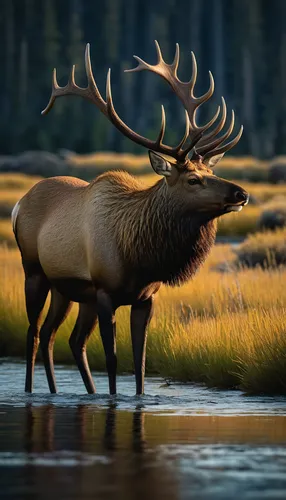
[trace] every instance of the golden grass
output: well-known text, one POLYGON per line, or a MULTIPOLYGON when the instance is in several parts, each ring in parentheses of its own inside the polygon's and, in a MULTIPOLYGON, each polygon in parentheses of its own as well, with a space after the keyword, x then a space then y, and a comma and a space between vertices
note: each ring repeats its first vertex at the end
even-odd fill
POLYGON ((16 190, 0 191, 0 218, 5 218, 10 217, 13 208, 16 203, 26 192, 25 190, 21 190, 15 189, 16 190))
POLYGON ((21 190, 26 192, 37 182, 43 178, 36 176, 31 176, 21 173, 0 173, 0 200, 4 190, 21 190))
MULTIPOLYGON (((213 250, 206 263, 192 282, 180 288, 162 288, 157 297, 154 317, 149 330, 147 371, 158 373, 165 377, 186 381, 204 382, 210 386, 225 387, 239 386, 247 391, 276 393, 286 393, 286 267, 279 270, 245 269, 223 274, 212 270, 218 262, 233 260, 235 257, 229 245, 218 245, 213 250), (186 309, 192 312, 186 315, 186 309)), ((23 276, 18 251, 1 248, 0 253, 0 271, 1 277, 0 300, 0 351, 2 355, 24 356, 27 322, 24 305, 23 276)), ((118 328, 118 347, 119 371, 124 372, 133 370, 129 327, 128 308, 124 307, 117 312, 118 328)), ((68 345, 68 338, 75 320, 77 307, 74 306, 71 314, 58 333, 56 344, 56 360, 62 363, 71 362, 72 358, 68 345)), ((103 370, 105 364, 103 350, 97 328, 89 341, 88 353, 90 362, 93 369, 103 370)))
POLYGON ((247 206, 243 208, 241 212, 233 212, 224 215, 219 219, 218 224, 218 235, 221 236, 228 237, 245 236, 250 233, 254 232, 257 228, 257 222, 260 215, 262 211, 262 207, 260 206, 247 205, 247 206))
POLYGON ((276 267, 282 264, 286 265, 286 227, 277 229, 274 231, 267 231, 250 235, 235 251, 238 258, 237 261, 247 266, 254 267, 258 265, 264 267, 276 267))
POLYGON ((10 219, 0 219, 0 244, 4 244, 3 243, 9 247, 16 247, 16 241, 14 236, 10 219))
MULTIPOLYGON (((0 176, 0 218, 6 218, 10 217, 12 209, 18 200, 37 182, 42 179, 41 177, 35 176, 29 176, 24 174, 14 173, 2 173, 0 176)), ((2 226, 0 232, 0 241, 3 241, 2 226)))
MULTIPOLYGON (((81 155, 77 154, 72 154, 68 156, 69 162, 74 165, 79 166, 99 165, 104 164, 124 164, 131 167, 138 167, 149 163, 148 154, 136 155, 124 153, 99 152, 97 153, 93 153, 81 155)), ((245 168, 249 167, 266 168, 269 162, 260 160, 250 156, 238 157, 227 156, 220 161, 220 165, 224 166, 225 165, 235 168, 245 168)), ((275 158, 275 162, 280 161, 280 157, 275 158)), ((286 163, 286 161, 283 156, 281 161, 286 163)))
POLYGON ((247 191, 260 202, 266 202, 274 198, 279 197, 286 196, 286 183, 282 184, 257 183, 251 183, 246 181, 242 181, 241 184, 243 188, 247 191))
MULTIPOLYGON (((148 174, 148 170, 150 167, 147 155, 135 155, 129 154, 107 153, 102 152, 100 153, 94 153, 86 155, 79 155, 71 154, 68 158, 69 164, 73 170, 82 170, 82 175, 89 177, 94 172, 100 172, 110 168, 125 169, 133 173, 144 173, 148 174)), ((266 181, 269 173, 269 167, 272 162, 259 160, 252 157, 233 157, 229 156, 221 160, 216 170, 218 174, 227 178, 246 179, 256 182, 266 181)), ((276 157, 273 161, 285 162, 284 158, 276 157)))
POLYGON ((109 169, 108 165, 126 165, 126 167, 134 168, 143 166, 149 163, 148 155, 135 155, 126 153, 122 154, 118 153, 100 152, 98 153, 93 153, 81 155, 77 154, 68 156, 69 163, 75 166, 80 167, 104 165, 109 169))

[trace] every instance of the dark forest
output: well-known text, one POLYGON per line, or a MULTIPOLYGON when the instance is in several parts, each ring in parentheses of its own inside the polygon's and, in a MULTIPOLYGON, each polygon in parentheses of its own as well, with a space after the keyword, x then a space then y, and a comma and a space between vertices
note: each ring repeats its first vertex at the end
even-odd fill
POLYGON ((84 49, 87 42, 91 42, 91 53, 94 75, 104 97, 107 68, 112 67, 112 89, 114 102, 119 115, 136 131, 151 138, 155 137, 160 125, 160 104, 164 104, 167 117, 166 142, 176 143, 184 128, 184 112, 166 83, 149 73, 127 74, 123 71, 136 65, 131 55, 135 54, 152 63, 156 60, 154 38, 159 41, 166 61, 172 61, 176 42, 180 43, 181 55, 179 74, 181 79, 189 79, 191 75, 191 49, 195 52, 198 64, 198 79, 196 95, 203 93, 209 86, 208 70, 212 71, 215 79, 216 91, 211 103, 202 108, 198 116, 198 122, 206 120, 219 103, 221 94, 225 97, 229 112, 235 109, 237 128, 242 123, 245 128, 243 138, 235 149, 234 154, 245 154, 263 158, 286 153, 286 2, 281 0, 150 0, 2 0, 0 7, 0 53, 2 74, 0 81, 1 114, 0 129, 0 154, 18 153, 26 149, 37 149, 53 151, 64 148, 79 152, 108 151, 141 153, 141 149, 120 135, 94 106, 78 98, 60 98, 47 118, 39 114, 50 98, 52 70, 56 66, 60 85, 66 84, 72 64, 76 64, 76 79, 79 84, 85 85, 84 64, 84 49))

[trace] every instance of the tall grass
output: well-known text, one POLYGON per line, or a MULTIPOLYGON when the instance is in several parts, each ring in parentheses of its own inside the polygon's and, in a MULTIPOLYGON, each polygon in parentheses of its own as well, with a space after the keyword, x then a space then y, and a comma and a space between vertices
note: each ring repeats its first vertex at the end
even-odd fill
POLYGON ((12 228, 12 226, 10 218, 8 219, 1 219, 0 217, 0 244, 5 245, 9 247, 16 247, 16 243, 12 228))
MULTIPOLYGON (((171 379, 205 383, 209 386, 222 387, 239 387, 250 392, 286 393, 286 269, 246 269, 222 274, 212 270, 220 261, 232 261, 235 257, 228 245, 220 245, 215 247, 207 262, 192 282, 180 288, 162 288, 157 297, 154 316, 149 331, 147 359, 147 373, 156 373, 171 379), (186 315, 186 306, 192 313, 186 315)), ((1 276, 0 299, 0 355, 24 357, 27 323, 24 305, 23 276, 18 251, 1 248, 0 253, 0 270, 1 276)), ((120 372, 131 372, 133 368, 129 327, 129 307, 118 309, 117 315, 118 333, 118 356, 120 372)), ((76 317, 77 308, 75 304, 71 314, 58 333, 55 350, 56 360, 62 363, 72 363, 72 357, 68 345, 68 338, 76 317)), ((99 370, 104 370, 105 360, 97 327, 89 341, 88 352, 91 368, 99 370)))
POLYGON ((264 268, 269 267, 277 268, 277 266, 286 265, 286 227, 277 229, 274 231, 266 231, 249 236, 235 251, 237 258, 237 262, 246 266, 253 267, 260 266, 264 268))

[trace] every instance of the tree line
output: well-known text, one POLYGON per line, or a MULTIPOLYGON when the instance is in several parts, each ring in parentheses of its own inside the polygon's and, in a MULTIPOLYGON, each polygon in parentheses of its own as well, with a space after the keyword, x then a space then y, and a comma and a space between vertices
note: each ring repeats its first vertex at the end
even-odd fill
POLYGON ((146 72, 129 74, 123 71, 136 65, 131 55, 136 54, 151 63, 156 61, 154 38, 159 41, 166 62, 172 61, 176 42, 180 42, 181 56, 179 75, 184 81, 191 77, 191 49, 195 52, 198 64, 198 79, 195 91, 196 95, 202 94, 209 87, 208 70, 213 72, 216 88, 212 101, 201 107, 197 121, 202 123, 210 117, 219 103, 221 95, 225 96, 229 111, 234 108, 238 127, 242 122, 245 128, 243 138, 233 151, 234 154, 249 154, 262 158, 286 153, 286 0, 131 0, 2 0, 0 7, 0 57, 2 74, 0 80, 0 154, 16 153, 28 149, 56 150, 63 148, 83 153, 105 150, 140 153, 142 149, 123 137, 94 106, 79 98, 60 98, 47 118, 40 115, 50 98, 52 70, 56 66, 60 85, 66 84, 72 64, 76 64, 76 81, 85 86, 84 61, 84 47, 87 42, 91 42, 91 54, 94 76, 104 97, 107 68, 112 67, 112 90, 115 107, 126 123, 140 133, 154 139, 160 126, 160 104, 164 104, 167 117, 166 142, 174 144, 181 138, 184 128, 184 115, 182 107, 166 83, 157 76, 146 72))

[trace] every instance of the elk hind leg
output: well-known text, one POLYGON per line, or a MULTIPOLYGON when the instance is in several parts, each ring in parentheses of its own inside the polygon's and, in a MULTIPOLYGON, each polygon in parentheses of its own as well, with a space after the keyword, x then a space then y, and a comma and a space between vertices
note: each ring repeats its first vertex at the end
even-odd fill
POLYGON ((41 314, 50 288, 49 283, 43 271, 39 268, 33 273, 26 273, 25 282, 25 290, 26 308, 29 324, 27 335, 26 354, 26 369, 25 392, 32 392, 33 384, 35 360, 39 343, 39 326, 41 314))
POLYGON ((54 372, 53 349, 57 330, 66 318, 70 310, 72 304, 69 299, 66 298, 62 295, 53 287, 51 290, 51 300, 49 310, 46 318, 40 331, 40 343, 42 354, 44 364, 49 387, 51 393, 55 393, 57 392, 54 372))
POLYGON ((88 393, 92 394, 96 392, 95 385, 91 375, 86 352, 86 347, 87 341, 91 334, 97 322, 97 318, 96 303, 79 303, 79 311, 76 323, 69 340, 70 347, 88 393))

